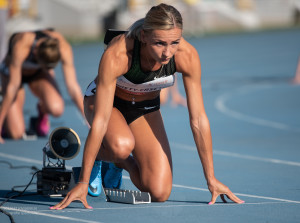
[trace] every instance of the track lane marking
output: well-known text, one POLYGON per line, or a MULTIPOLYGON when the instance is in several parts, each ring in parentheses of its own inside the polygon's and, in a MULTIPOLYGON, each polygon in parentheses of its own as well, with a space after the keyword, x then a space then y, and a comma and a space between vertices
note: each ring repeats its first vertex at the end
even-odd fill
MULTIPOLYGON (((300 204, 300 201, 297 201, 285 199, 270 197, 262 196, 246 194, 240 193, 236 193, 234 192, 235 195, 247 197, 262 199, 278 201, 282 202, 293 203, 300 204)), ((175 184, 173 184, 173 187, 188 189, 194 190, 205 191, 209 192, 209 190, 208 189, 195 187, 181 185, 175 184)))
POLYGON ((217 110, 226 115, 234 118, 240 120, 248 122, 254 124, 273 128, 283 130, 300 132, 300 128, 292 127, 288 125, 281 123, 251 116, 234 110, 229 108, 226 106, 226 102, 235 95, 238 94, 243 93, 247 93, 251 91, 255 88, 260 87, 269 88, 274 87, 271 85, 253 85, 249 86, 243 86, 243 87, 236 90, 238 93, 228 92, 221 95, 215 100, 215 106, 217 110))
POLYGON ((75 222, 93 223, 100 223, 102 222, 96 221, 85 220, 83 219, 75 218, 64 216, 51 214, 45 213, 34 211, 30 211, 18 208, 5 207, 1 207, 1 208, 9 211, 13 211, 20 212, 24 214, 29 214, 43 216, 53 218, 67 220, 75 222))
MULTIPOLYGON (((296 166, 300 167, 300 162, 296 162, 292 161, 282 160, 270 158, 265 158, 254 156, 248 155, 244 155, 236 153, 228 152, 214 149, 213 152, 214 155, 218 155, 232 157, 250 160, 260 161, 270 163, 287 165, 292 166, 296 166)), ((174 142, 170 142, 171 146, 184 150, 193 151, 197 151, 196 147, 174 142)))
MULTIPOLYGON (((278 201, 283 202, 300 204, 300 201, 296 201, 278 198, 262 196, 254 195, 239 193, 234 193, 237 195, 247 197, 262 199, 278 201)), ((3 153, 0 152, 0 157, 3 157, 11 159, 25 162, 38 164, 42 164, 42 162, 37 160, 21 157, 15 155, 11 155, 3 153)), ((173 184, 173 187, 188 189, 202 191, 208 192, 208 189, 181 185, 177 184, 173 184)), ((175 146, 186 149, 194 151, 196 151, 196 148, 190 146, 177 143, 171 143, 175 146)), ((124 179, 130 180, 131 179, 127 176, 123 176, 124 179)), ((281 163, 289 165, 291 165, 291 163, 290 162, 284 163, 286 162, 281 162, 281 163)), ((265 161, 271 162, 273 160, 266 159, 262 159, 265 161)), ((233 154, 229 154, 227 155, 231 155, 233 154)), ((223 155, 225 154, 220 154, 223 155)))

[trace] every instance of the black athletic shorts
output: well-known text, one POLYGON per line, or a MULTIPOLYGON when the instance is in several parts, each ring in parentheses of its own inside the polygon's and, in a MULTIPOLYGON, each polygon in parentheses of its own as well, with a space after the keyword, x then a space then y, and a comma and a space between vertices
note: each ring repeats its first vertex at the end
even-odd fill
MULTIPOLYGON (((33 81, 41 78, 42 77, 41 72, 42 74, 42 69, 40 68, 41 69, 36 69, 38 70, 31 75, 27 76, 22 75, 21 84, 28 83, 32 82, 33 81)), ((0 64, 0 74, 1 74, 8 77, 9 75, 9 69, 4 62, 0 64)))
POLYGON ((156 111, 160 109, 160 98, 159 96, 152 100, 148 100, 139 102, 132 103, 132 101, 127 101, 119 98, 115 96, 114 101, 114 107, 116 108, 121 112, 128 124, 132 123, 133 121, 142 116, 149 113, 156 111))

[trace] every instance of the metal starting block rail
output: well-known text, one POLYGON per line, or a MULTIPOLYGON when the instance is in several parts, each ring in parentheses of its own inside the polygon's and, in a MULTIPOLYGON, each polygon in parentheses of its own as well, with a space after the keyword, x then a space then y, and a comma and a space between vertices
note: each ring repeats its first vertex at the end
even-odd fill
POLYGON ((131 190, 115 189, 104 188, 104 191, 108 200, 108 201, 113 202, 123 203, 132 204, 140 204, 151 203, 151 197, 149 193, 147 192, 143 192, 131 190))

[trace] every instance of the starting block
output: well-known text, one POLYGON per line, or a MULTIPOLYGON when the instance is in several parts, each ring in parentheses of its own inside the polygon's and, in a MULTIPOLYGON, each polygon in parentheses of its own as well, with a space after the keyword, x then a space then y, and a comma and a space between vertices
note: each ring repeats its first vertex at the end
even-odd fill
POLYGON ((114 189, 104 188, 104 191, 106 195, 107 199, 107 201, 120 203, 133 204, 138 204, 151 203, 151 197, 149 193, 147 192, 136 191, 132 190, 114 189))
MULTIPOLYGON (((103 188, 103 185, 102 187, 102 191, 100 195, 101 198, 105 197, 104 199, 108 202, 112 202, 130 204, 142 204, 151 203, 151 197, 149 193, 148 192, 144 192, 132 190, 119 189, 103 188)), ((74 177, 75 183, 79 182, 78 181, 79 175, 80 175, 81 167, 73 167, 72 169, 74 177)))

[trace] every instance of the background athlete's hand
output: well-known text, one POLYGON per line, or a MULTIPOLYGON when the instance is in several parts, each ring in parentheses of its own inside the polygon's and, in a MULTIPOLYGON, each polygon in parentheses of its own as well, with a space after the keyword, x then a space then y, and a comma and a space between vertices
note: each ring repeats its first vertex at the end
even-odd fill
POLYGON ((182 106, 187 107, 187 103, 186 98, 182 96, 179 92, 177 92, 172 95, 171 104, 173 107, 177 107, 177 105, 181 105, 182 106))
POLYGON ((70 191, 62 201, 54 206, 50 207, 50 209, 60 210, 65 208, 66 207, 73 201, 78 200, 82 202, 85 208, 90 209, 92 209, 92 207, 88 205, 86 198, 87 197, 88 189, 88 185, 86 184, 81 184, 79 183, 70 191))
POLYGON ((4 144, 5 142, 3 138, 2 137, 2 133, 0 128, 0 144, 4 144))
POLYGON ((221 183, 221 182, 216 179, 213 182, 208 185, 208 188, 212 195, 212 199, 211 200, 208 204, 210 205, 215 203, 218 196, 220 195, 221 198, 224 203, 227 203, 224 196, 225 195, 231 200, 236 203, 237 203, 241 204, 245 202, 244 201, 239 199, 238 197, 233 194, 227 186, 221 183))

